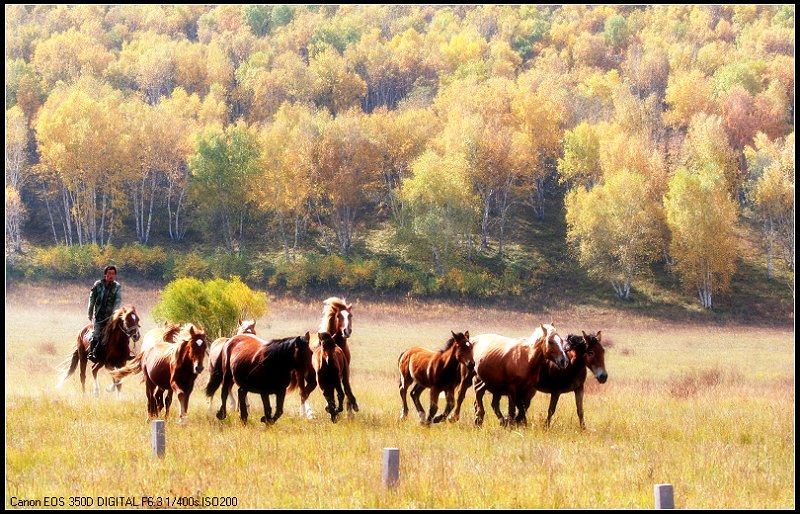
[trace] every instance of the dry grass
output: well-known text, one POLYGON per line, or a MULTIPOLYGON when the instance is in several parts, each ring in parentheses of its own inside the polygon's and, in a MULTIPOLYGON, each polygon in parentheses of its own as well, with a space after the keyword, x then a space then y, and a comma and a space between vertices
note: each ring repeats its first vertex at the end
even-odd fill
MULTIPOLYGON (((167 423, 168 455, 161 461, 150 456, 150 427, 145 422, 144 386, 134 379, 125 382, 120 400, 104 392, 102 398, 82 397, 76 376, 56 391, 57 366, 69 353, 73 339, 84 322, 86 288, 66 284, 56 288, 15 286, 6 297, 6 508, 12 496, 29 499, 74 495, 140 496, 145 495, 235 496, 241 508, 652 508, 654 483, 673 483, 678 508, 794 508, 794 346, 792 329, 774 328, 684 326, 586 308, 576 312, 510 312, 470 306, 412 301, 356 304, 352 346, 352 383, 362 412, 335 425, 323 418, 311 421, 300 418, 297 393, 288 395, 285 415, 272 428, 260 425, 261 403, 253 396, 251 422, 244 427, 233 417, 219 422, 209 410, 201 389, 208 377, 201 376, 191 400, 189 423, 178 427, 174 415, 167 423), (398 353, 409 346, 440 347, 450 330, 528 335, 536 324, 551 320, 561 333, 602 330, 604 338, 614 343, 605 356, 610 379, 604 386, 589 377, 585 402, 587 430, 580 432, 572 394, 562 396, 550 431, 542 429, 549 397, 539 394, 533 399, 527 428, 506 430, 489 416, 480 430, 472 425, 472 393, 468 394, 459 423, 423 427, 409 419, 399 424, 400 403, 394 370, 398 353), (384 447, 401 448, 401 481, 395 491, 381 490, 381 452, 384 447), (99 454, 86 449, 98 434, 108 435, 99 454)), ((272 299, 268 316, 257 322, 260 336, 289 336, 317 328, 321 311, 319 302, 272 299)), ((158 296, 154 290, 125 288, 125 303, 135 303, 145 331, 155 325, 149 313, 158 296)), ((314 409, 321 413, 325 402, 316 390, 311 398, 314 409)), ((103 386, 111 382, 106 372, 100 372, 103 386)))

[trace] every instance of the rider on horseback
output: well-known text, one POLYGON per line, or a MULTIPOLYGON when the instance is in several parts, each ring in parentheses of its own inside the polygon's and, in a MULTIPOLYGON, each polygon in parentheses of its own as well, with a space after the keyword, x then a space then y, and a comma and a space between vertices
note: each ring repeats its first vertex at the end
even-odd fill
POLYGON ((104 342, 102 340, 104 330, 115 310, 121 306, 121 285, 115 280, 117 271, 115 266, 109 265, 104 268, 104 280, 97 280, 91 288, 88 307, 88 319, 93 322, 93 330, 87 358, 96 363, 101 356, 104 342))

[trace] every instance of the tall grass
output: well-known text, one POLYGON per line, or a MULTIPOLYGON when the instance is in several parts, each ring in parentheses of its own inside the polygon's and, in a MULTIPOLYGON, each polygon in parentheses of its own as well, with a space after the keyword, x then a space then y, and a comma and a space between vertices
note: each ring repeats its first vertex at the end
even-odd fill
MULTIPOLYGON (((167 423, 167 451, 164 459, 151 457, 149 424, 145 422, 144 386, 135 378, 126 381, 120 399, 103 391, 100 399, 81 395, 77 376, 56 391, 57 365, 66 358, 85 317, 85 288, 65 284, 57 289, 16 285, 6 296, 6 508, 11 498, 35 499, 50 496, 236 496, 239 508, 653 508, 653 483, 673 483, 678 508, 794 508, 795 459, 794 384, 795 353, 791 326, 774 328, 683 326, 601 311, 527 313, 419 302, 355 304, 352 344, 352 385, 362 411, 334 425, 324 417, 322 394, 315 390, 310 399, 320 418, 311 421, 300 418, 298 393, 288 395, 285 414, 273 427, 260 424, 261 400, 252 395, 250 422, 244 427, 234 415, 221 422, 209 411, 202 390, 208 376, 201 376, 191 399, 188 424, 177 425, 174 411, 167 423), (505 429, 489 414, 482 428, 473 427, 472 393, 468 393, 459 422, 424 427, 412 419, 399 423, 400 401, 394 372, 399 351, 414 345, 440 349, 450 330, 528 335, 537 323, 554 321, 560 333, 603 330, 609 379, 604 386, 589 377, 585 399, 587 431, 580 431, 572 394, 562 396, 550 430, 542 429, 549 396, 538 394, 531 405, 528 428, 505 429), (384 447, 400 447, 400 481, 395 490, 384 491, 381 486, 381 452, 384 447)), ((321 303, 275 300, 270 304, 270 317, 257 322, 260 336, 286 336, 317 329, 321 303)), ((149 311, 158 299, 155 291, 127 287, 124 304, 136 304, 144 332, 155 325, 149 311)), ((111 381, 106 371, 100 372, 103 387, 111 381)))

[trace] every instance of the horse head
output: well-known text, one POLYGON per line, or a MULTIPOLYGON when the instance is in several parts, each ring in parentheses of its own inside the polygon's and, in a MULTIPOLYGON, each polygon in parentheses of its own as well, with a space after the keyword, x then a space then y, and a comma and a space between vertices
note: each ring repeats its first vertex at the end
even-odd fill
POLYGON ((471 371, 474 369, 475 365, 473 354, 474 347, 469 338, 469 331, 462 333, 456 333, 451 330, 455 347, 454 354, 457 360, 471 371))
POLYGON ((582 331, 585 346, 584 363, 592 372, 601 384, 606 382, 608 377, 604 362, 604 349, 601 343, 601 331, 598 331, 596 335, 588 335, 582 331))
POLYGON ((140 339, 140 320, 134 306, 131 306, 129 310, 127 310, 122 318, 122 328, 129 338, 136 342, 140 339))
POLYGON ((203 363, 207 349, 206 334, 204 329, 197 327, 189 323, 183 335, 180 353, 185 353, 192 363, 192 370, 195 375, 200 374, 204 368, 203 363))
POLYGON ((542 334, 539 339, 543 341, 543 349, 546 359, 552 362, 561 369, 565 369, 570 362, 565 353, 563 339, 557 333, 553 324, 540 324, 542 334))
POLYGON ((237 335, 242 334, 250 334, 255 335, 256 333, 255 329, 256 321, 254 320, 238 320, 239 326, 237 331, 237 335))
POLYGON ((306 375, 313 372, 312 359, 313 352, 310 346, 310 333, 306 332, 304 336, 295 337, 292 343, 294 347, 294 368, 302 374, 300 375, 306 375))
POLYGON ((333 336, 338 335, 345 339, 349 338, 352 333, 352 322, 353 324, 352 310, 353 304, 347 304, 346 301, 336 297, 327 298, 323 303, 325 306, 319 332, 327 332, 333 336))

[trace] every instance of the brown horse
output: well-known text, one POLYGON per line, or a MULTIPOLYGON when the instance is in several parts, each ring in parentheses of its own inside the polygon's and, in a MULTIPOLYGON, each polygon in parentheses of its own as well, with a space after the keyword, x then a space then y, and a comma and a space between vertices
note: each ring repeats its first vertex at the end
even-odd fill
POLYGON ((307 382, 317 384, 312 365, 312 351, 309 345, 309 332, 302 336, 266 341, 249 334, 236 335, 223 345, 221 365, 214 370, 206 388, 206 394, 211 397, 222 384, 221 398, 222 404, 217 414, 217 419, 223 419, 227 416, 226 409, 226 400, 234 383, 239 386, 239 403, 241 420, 246 423, 248 415, 246 396, 248 392, 255 392, 261 395, 264 408, 263 422, 270 424, 275 422, 282 415, 285 395, 293 371, 297 371, 307 382), (273 417, 269 398, 269 394, 276 394, 276 410, 273 417))
MULTIPOLYGON (((94 380, 94 396, 99 396, 99 383, 97 379, 98 371, 104 367, 110 370, 123 367, 131 357, 131 351, 128 340, 138 341, 140 337, 140 319, 134 307, 122 307, 114 312, 103 333, 104 345, 105 349, 97 362, 92 365, 92 373, 94 380)), ((85 384, 88 348, 93 329, 93 324, 89 323, 81 329, 76 340, 76 347, 72 354, 69 366, 56 387, 61 386, 80 364, 80 377, 82 390, 85 394, 85 384)), ((109 391, 115 388, 119 397, 122 385, 114 378, 114 383, 109 387, 109 391)))
POLYGON ((112 372, 112 376, 119 380, 133 373, 142 372, 145 380, 147 403, 147 421, 159 416, 161 408, 165 406, 165 418, 168 418, 173 393, 177 393, 180 406, 179 424, 184 421, 188 412, 188 403, 197 377, 203 370, 203 362, 207 349, 205 331, 189 324, 186 329, 180 332, 175 343, 163 341, 156 342, 138 354, 134 360, 123 368, 112 372), (165 403, 163 399, 163 391, 168 391, 165 403))
POLYGON ((492 334, 483 334, 473 338, 475 362, 475 375, 473 381, 475 392, 475 424, 482 424, 485 413, 483 405, 483 396, 487 390, 493 393, 492 408, 504 427, 514 422, 526 425, 526 412, 535 393, 540 372, 548 360, 563 370, 569 362, 562 346, 562 340, 551 323, 537 328, 530 338, 514 339, 492 334), (513 404, 517 412, 516 418, 504 418, 499 408, 500 399, 503 394, 509 396, 509 404, 513 404))
POLYGON ((469 371, 473 370, 475 363, 473 359, 473 346, 469 338, 469 332, 455 334, 451 331, 452 336, 441 351, 433 351, 419 347, 414 347, 402 352, 398 360, 400 394, 402 402, 401 420, 405 419, 408 413, 406 394, 408 387, 413 383, 415 384, 410 394, 422 422, 426 424, 437 423, 446 418, 454 406, 454 391, 461 378, 460 370, 462 366, 469 371), (430 388, 430 410, 426 419, 419 397, 425 388, 430 388), (441 392, 446 393, 446 404, 444 412, 440 416, 435 416, 438 409, 438 398, 441 392))
MULTIPOLYGON (((210 347, 209 356, 209 370, 212 375, 215 369, 221 365, 221 354, 224 343, 231 339, 228 337, 220 337, 213 341, 210 347)), ((239 320, 239 326, 235 335, 246 334, 256 335, 255 327, 256 325, 256 320, 239 320)), ((238 406, 235 395, 229 395, 229 410, 237 410, 238 406)), ((209 410, 212 410, 213 397, 209 397, 209 410)))
POLYGON ((583 403, 584 384, 587 377, 587 367, 592 372, 599 383, 604 384, 607 380, 608 374, 605 368, 604 355, 604 349, 601 343, 601 331, 596 334, 588 335, 583 331, 581 336, 570 334, 567 338, 566 352, 570 362, 566 369, 559 369, 551 364, 542 368, 536 387, 540 391, 551 394, 547 418, 545 426, 549 427, 560 395, 574 390, 577 412, 581 429, 585 429, 583 403))
MULTIPOLYGON (((323 302, 323 313, 319 328, 317 332, 330 334, 336 344, 343 352, 349 368, 350 362, 350 351, 347 339, 351 336, 353 323, 352 305, 337 297, 330 297, 323 302)), ((294 373, 290 382, 289 391, 299 386, 301 398, 301 414, 310 419, 315 416, 307 399, 316 386, 316 383, 306 383, 299 374, 294 373)), ((312 350, 321 344, 317 336, 311 342, 312 350)))
POLYGON ((351 416, 353 411, 358 412, 358 406, 349 384, 349 366, 344 352, 335 342, 332 336, 326 332, 322 332, 318 334, 320 345, 313 349, 312 364, 317 377, 317 381, 327 402, 325 410, 331 415, 331 421, 336 422, 338 413, 343 412, 343 402, 345 395, 347 398, 347 407, 348 415, 351 416), (334 399, 334 391, 338 396, 338 408, 334 399))

